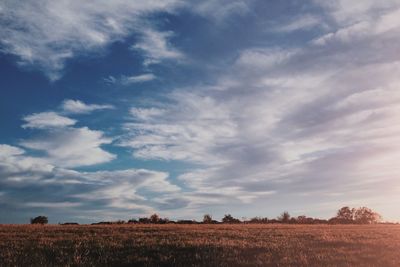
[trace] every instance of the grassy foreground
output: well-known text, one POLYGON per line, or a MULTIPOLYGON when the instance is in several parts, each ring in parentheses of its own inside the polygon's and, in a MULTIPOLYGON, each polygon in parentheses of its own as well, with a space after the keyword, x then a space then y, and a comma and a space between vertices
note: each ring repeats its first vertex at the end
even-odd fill
POLYGON ((121 225, 99 226, 62 226, 6 225, 0 226, 0 266, 167 266, 400 266, 400 226, 395 225, 247 225, 121 225))

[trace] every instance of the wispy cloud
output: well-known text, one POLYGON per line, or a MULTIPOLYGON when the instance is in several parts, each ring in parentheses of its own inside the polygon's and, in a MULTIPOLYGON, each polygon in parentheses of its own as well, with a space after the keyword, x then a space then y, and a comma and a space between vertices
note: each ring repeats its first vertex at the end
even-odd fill
POLYGON ((114 77, 115 76, 110 76, 106 78, 104 78, 104 81, 109 84, 116 84, 127 85, 141 83, 148 82, 157 79, 157 77, 152 73, 146 73, 144 74, 139 75, 127 76, 123 75, 118 78, 114 77))
POLYGON ((144 65, 156 64, 163 60, 169 60, 173 59, 176 60, 181 59, 184 57, 182 53, 173 47, 168 40, 173 36, 173 32, 162 32, 156 31, 152 29, 147 29, 142 31, 140 40, 132 46, 132 49, 141 51, 145 54, 145 58, 144 65))
POLYGON ((309 15, 303 15, 296 18, 288 23, 283 25, 278 26, 273 30, 280 32, 292 32, 302 30, 308 30, 318 26, 319 27, 323 26, 323 22, 322 22, 321 18, 317 17, 318 16, 307 14, 309 15))
POLYGON ((10 193, 1 195, 11 205, 15 205, 28 214, 36 209, 62 209, 64 213, 72 212, 69 219, 73 219, 83 213, 91 215, 92 219, 101 219, 108 218, 109 209, 114 209, 113 217, 131 218, 133 212, 138 215, 146 215, 150 212, 155 212, 161 201, 148 199, 142 190, 160 198, 164 198, 179 192, 180 188, 169 181, 168 173, 141 169, 130 169, 110 171, 83 172, 57 167, 40 158, 26 155, 22 149, 6 145, 0 145, 0 187, 10 193), (3 151, 8 151, 6 156, 3 151))
POLYGON ((103 1, 94 3, 77 1, 58 1, 42 0, 39 5, 36 1, 29 0, 24 2, 14 1, 5 1, 0 4, 0 9, 3 23, 0 29, 0 42, 2 46, 1 52, 15 55, 19 58, 18 63, 22 66, 32 66, 44 72, 50 80, 54 81, 62 77, 65 63, 68 59, 84 54, 102 51, 111 43, 118 41, 134 33, 141 35, 138 42, 131 47, 144 53, 145 65, 159 63, 163 60, 183 60, 184 54, 171 44, 170 40, 175 34, 170 31, 157 31, 149 18, 153 14, 160 13, 175 13, 183 10, 192 12, 215 21, 222 21, 233 14, 241 14, 249 11, 249 1, 237 0, 233 1, 219 0, 209 0, 201 3, 187 2, 176 0, 155 0, 148 3, 124 0, 111 2, 103 1))
POLYGON ((375 37, 384 34, 388 32, 399 30, 400 26, 400 21, 399 17, 400 13, 400 9, 397 9, 386 12, 383 16, 374 16, 363 19, 365 20, 360 20, 352 24, 343 26, 336 30, 332 32, 327 33, 324 35, 313 40, 313 43, 319 45, 323 45, 336 42, 339 43, 350 43, 375 37))
POLYGON ((145 74, 134 76, 124 76, 122 79, 122 84, 126 85, 136 83, 141 83, 149 81, 156 79, 156 77, 154 74, 150 73, 146 74, 145 74))
MULTIPOLYGON (((143 3, 128 1, 109 2, 105 1, 97 3, 74 1, 63 2, 46 0, 39 3, 35 1, 8 1, 0 3, 3 25, 0 31, 0 38, 3 46, 2 52, 17 55, 20 59, 19 64, 24 65, 35 65, 45 72, 52 81, 61 77, 65 60, 81 53, 86 53, 104 48, 110 43, 116 41, 132 32, 143 28, 143 21, 146 15, 156 12, 169 12, 179 5, 179 1, 170 0, 166 1, 154 1, 143 3)), ((170 57, 175 53, 171 49, 168 55, 170 57)), ((152 40, 161 41, 162 40, 153 38, 152 40)), ((154 31, 153 35, 158 34, 154 31)))
MULTIPOLYGON (((24 128, 30 128, 38 130, 41 134, 35 138, 25 139, 20 142, 20 145, 27 148, 45 152, 47 154, 46 161, 57 166, 69 167, 84 166, 108 162, 116 158, 116 155, 110 153, 102 149, 101 146, 112 142, 112 138, 105 137, 103 131, 92 130, 87 127, 73 127, 78 121, 60 115, 52 110, 48 112, 36 113, 24 117, 23 120, 27 122, 21 126, 24 128)), ((89 105, 77 100, 66 100, 61 105, 64 112, 73 113, 87 113, 99 109, 109 109, 114 107, 107 105, 89 105)))
POLYGON ((130 113, 133 117, 135 120, 142 121, 148 121, 153 119, 153 118, 157 119, 157 117, 163 116, 165 112, 163 109, 157 108, 151 107, 153 108, 137 108, 135 107, 130 109, 130 113))
MULTIPOLYGON (((235 201, 257 205, 266 199, 280 201, 285 196, 290 196, 291 204, 295 206, 298 200, 307 201, 307 194, 317 196, 323 201, 331 200, 337 192, 341 192, 341 201, 363 201, 366 205, 374 201, 372 195, 384 193, 397 200, 398 187, 393 187, 400 172, 395 160, 400 151, 398 146, 400 129, 395 122, 400 118, 400 110, 396 104, 400 96, 396 89, 399 84, 399 59, 393 42, 382 43, 382 40, 397 40, 398 27, 391 23, 383 23, 385 30, 368 32, 356 38, 346 33, 346 45, 317 46, 310 44, 290 48, 256 47, 243 50, 235 63, 225 73, 216 84, 187 89, 181 88, 169 94, 169 102, 159 103, 153 107, 133 108, 130 113, 136 121, 124 123, 123 127, 127 134, 122 139, 121 145, 134 148, 133 157, 149 159, 178 160, 197 164, 201 166, 178 177, 192 191, 186 196, 201 207, 204 195, 214 193, 221 206, 235 201), (381 47, 380 53, 376 53, 376 47, 381 47)), ((374 13, 373 20, 377 22, 396 17, 391 15, 394 11, 387 10, 383 12, 374 13)), ((346 25, 340 26, 336 32, 346 29, 346 25)), ((364 18, 363 10, 359 18, 364 18)))
POLYGON ((114 106, 108 104, 104 105, 92 104, 86 104, 79 100, 75 100, 68 99, 64 100, 61 106, 61 107, 65 112, 75 114, 82 114, 89 113, 96 110, 110 109, 114 109, 114 106))
POLYGON ((335 0, 329 2, 321 0, 313 0, 318 6, 322 7, 327 12, 324 14, 332 18, 341 26, 353 24, 364 20, 368 20, 374 17, 376 18, 387 12, 393 11, 398 8, 399 3, 397 0, 379 1, 370 0, 362 1, 357 1, 335 0))
POLYGON ((24 150, 17 147, 12 146, 4 144, 0 144, 0 154, 4 156, 4 157, 20 155, 25 153, 25 151, 24 150))
POLYGON ((44 133, 41 137, 25 140, 20 143, 24 147, 45 152, 48 156, 48 161, 58 166, 69 167, 85 166, 109 162, 117 157, 101 148, 102 145, 111 143, 112 139, 104 137, 103 132, 101 131, 91 130, 85 126, 81 128, 64 128, 47 132, 44 133))
POLYGON ((56 128, 75 125, 76 121, 67 117, 63 116, 60 115, 55 112, 49 111, 50 112, 35 113, 24 117, 23 119, 26 123, 21 126, 24 128, 34 128, 41 129, 56 128))
POLYGON ((129 122, 124 125, 125 130, 133 135, 128 134, 121 143, 122 146, 129 146, 135 148, 134 156, 142 158, 152 158, 172 160, 185 160, 201 162, 213 162, 218 160, 218 156, 208 154, 209 147, 217 144, 221 141, 221 145, 232 136, 233 136, 236 130, 236 125, 227 119, 226 106, 222 103, 217 103, 211 98, 197 95, 181 91, 177 92, 170 96, 172 103, 163 109, 155 108, 131 108, 131 114, 137 122, 129 122), (144 133, 138 135, 135 133, 144 133))

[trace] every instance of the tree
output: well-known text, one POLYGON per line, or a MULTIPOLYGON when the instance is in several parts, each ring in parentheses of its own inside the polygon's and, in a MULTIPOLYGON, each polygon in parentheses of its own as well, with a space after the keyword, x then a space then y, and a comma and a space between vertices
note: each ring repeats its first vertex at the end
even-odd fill
POLYGON ((346 206, 338 210, 336 217, 330 219, 329 222, 334 223, 349 223, 368 224, 377 223, 381 220, 381 216, 377 213, 370 209, 366 207, 361 207, 357 209, 353 208, 350 208, 346 206))
POLYGON ((155 213, 156 214, 151 215, 150 218, 150 222, 153 223, 159 223, 160 219, 159 215, 155 213))
POLYGON ((240 220, 236 218, 235 218, 229 214, 227 214, 223 217, 222 222, 225 223, 240 223, 240 220))
POLYGON ((31 224, 41 224, 43 225, 48 223, 48 218, 45 216, 38 216, 34 218, 31 218, 30 220, 31 224))
POLYGON ((279 221, 283 223, 289 223, 290 219, 290 215, 288 211, 284 211, 278 218, 279 221))
POLYGON ((355 209, 354 208, 350 208, 347 206, 345 206, 338 210, 336 217, 337 220, 341 223, 350 223, 354 222, 355 213, 355 209))
POLYGON ((366 207, 361 207, 356 210, 355 211, 354 216, 354 220, 356 223, 363 224, 367 224, 378 223, 381 219, 381 215, 366 207))
POLYGON ((203 217, 203 223, 208 224, 212 223, 213 221, 212 216, 209 214, 205 214, 203 217))

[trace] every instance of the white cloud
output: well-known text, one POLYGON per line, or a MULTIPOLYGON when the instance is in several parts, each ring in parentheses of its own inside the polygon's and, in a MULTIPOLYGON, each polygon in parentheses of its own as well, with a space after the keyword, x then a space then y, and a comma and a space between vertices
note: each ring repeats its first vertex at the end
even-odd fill
POLYGON ((137 192, 144 189, 154 193, 172 193, 181 191, 179 187, 170 183, 168 180, 168 175, 167 173, 141 169, 126 169, 128 170, 105 171, 101 171, 90 173, 82 173, 82 175, 91 181, 98 182, 104 185, 94 191, 89 195, 86 194, 82 195, 74 195, 77 197, 94 200, 99 199, 108 199, 113 200, 111 204, 113 206, 117 203, 134 204, 134 202, 143 202, 147 198, 139 193, 137 192))
POLYGON ((144 74, 135 76, 124 76, 121 81, 122 84, 126 85, 134 83, 141 83, 149 81, 156 79, 156 77, 155 75, 151 73, 146 73, 148 74, 144 74))
POLYGON ((13 156, 20 155, 24 153, 24 150, 20 149, 20 148, 4 144, 0 144, 0 156, 3 157, 13 156))
POLYGON ((323 35, 313 40, 313 44, 324 45, 333 42, 351 43, 355 41, 365 40, 369 38, 375 38, 388 32, 392 36, 400 31, 400 21, 399 17, 400 11, 400 2, 396 0, 390 1, 363 1, 353 2, 338 0, 328 5, 321 3, 320 4, 327 9, 327 14, 333 18, 339 26, 334 28, 334 30, 323 35))
POLYGON ((77 218, 83 213, 93 215, 91 220, 99 220, 121 218, 130 218, 135 215, 143 216, 159 210, 159 203, 157 199, 170 198, 181 191, 180 187, 171 183, 167 173, 142 169, 131 169, 107 171, 85 172, 61 168, 48 163, 46 158, 33 157, 27 156, 23 150, 9 145, 0 145, 1 151, 9 151, 7 155, 0 153, 0 185, 2 189, 2 197, 11 207, 30 210, 37 208, 55 209, 69 215, 69 219, 77 218), (108 216, 110 207, 114 211, 113 216, 108 216), (154 196, 154 200, 146 198, 149 193, 154 196), (13 192, 8 194, 3 192, 13 192))
POLYGON ((28 183, 33 181, 37 181, 43 173, 51 172, 55 166, 50 165, 46 160, 40 158, 36 158, 25 155, 25 151, 20 148, 8 145, 0 145, 0 181, 8 183, 28 183))
POLYGON ((64 100, 61 106, 61 107, 65 112, 69 113, 80 114, 89 113, 96 110, 110 109, 114 109, 115 108, 111 105, 106 105, 90 104, 86 104, 83 102, 79 100, 75 100, 67 99, 68 100, 64 100))
POLYGON ((151 118, 160 116, 164 114, 166 112, 162 109, 158 108, 151 107, 153 108, 132 108, 130 109, 130 113, 133 117, 135 119, 141 121, 146 121, 151 119, 151 118))
MULTIPOLYGON (((51 80, 56 80, 61 76, 65 60, 73 57, 78 54, 85 53, 104 48, 110 43, 120 39, 137 30, 142 30, 144 25, 143 21, 147 15, 156 12, 170 12, 180 5, 180 1, 175 0, 142 2, 138 1, 126 1, 122 0, 116 1, 85 2, 77 1, 55 1, 44 0, 40 1, 3 1, 0 5, 2 16, 3 26, 0 31, 0 39, 3 46, 3 52, 13 54, 18 56, 22 65, 35 65, 45 72, 51 80)), ((179 52, 171 52, 166 56, 170 57, 179 52)))
POLYGON ((33 66, 44 72, 50 80, 57 80, 62 76, 65 62, 69 59, 82 54, 102 51, 111 43, 118 41, 134 33, 141 34, 141 40, 132 46, 145 53, 145 65, 157 63, 163 60, 183 60, 183 54, 171 45, 168 40, 173 36, 173 32, 158 32, 148 17, 157 12, 171 13, 186 10, 216 21, 221 21, 233 14, 242 14, 250 11, 248 6, 252 1, 234 0, 211 0, 199 2, 188 2, 177 0, 130 1, 126 0, 86 2, 76 0, 68 1, 60 1, 42 0, 38 2, 33 0, 23 1, 6 1, 0 2, 0 10, 2 17, 3 25, 0 29, 0 41, 2 45, 2 52, 15 55, 19 58, 18 63, 23 66, 33 66))
POLYGON ((102 145, 111 143, 112 139, 104 137, 102 131, 89 130, 86 126, 82 128, 69 128, 55 129, 44 134, 45 135, 35 139, 25 140, 21 142, 21 145, 27 148, 45 151, 48 156, 48 161, 58 166, 68 167, 85 166, 109 162, 117 157, 101 148, 102 145))
POLYGON ((137 43, 132 46, 132 49, 137 50, 143 51, 145 55, 145 60, 144 64, 146 65, 158 63, 162 60, 168 60, 173 59, 177 60, 183 58, 183 54, 173 47, 167 40, 173 36, 173 32, 159 32, 152 29, 145 29, 140 33, 142 34, 140 39, 137 43))
MULTIPOLYGON (((400 150, 400 128, 396 122, 400 119, 400 110, 396 104, 399 99, 398 87, 400 70, 399 66, 400 58, 397 52, 398 30, 393 23, 382 23, 382 30, 374 30, 377 26, 371 27, 373 39, 367 25, 375 25, 374 22, 395 20, 395 7, 392 12, 385 10, 372 16, 360 16, 360 21, 341 24, 333 32, 340 41, 326 46, 303 45, 287 49, 272 47, 260 47, 243 50, 234 65, 229 68, 216 84, 201 87, 181 88, 169 94, 169 102, 156 103, 152 108, 146 101, 146 108, 132 108, 131 113, 136 122, 126 122, 123 127, 127 133, 122 139, 121 145, 133 148, 135 157, 148 159, 179 160, 199 165, 178 177, 190 191, 184 196, 190 201, 189 208, 201 210, 213 203, 226 207, 251 202, 254 207, 261 207, 266 200, 293 207, 309 204, 311 210, 316 197, 327 202, 340 192, 343 205, 347 201, 359 201, 373 206, 375 199, 370 196, 384 194, 391 200, 397 199, 399 185, 397 180, 400 170, 395 160, 400 150)), ((331 207, 331 213, 338 207, 331 207)))
POLYGON ((127 76, 123 75, 119 78, 113 77, 115 76, 110 76, 106 78, 104 78, 104 80, 106 83, 113 84, 130 85, 131 84, 142 83, 154 80, 157 78, 154 74, 150 73, 148 73, 144 74, 131 76, 127 76))
POLYGON ((376 33, 384 33, 393 30, 399 29, 400 27, 400 17, 399 19, 400 13, 400 8, 393 10, 390 12, 385 13, 382 17, 380 17, 378 21, 375 29, 376 33))
POLYGON ((362 37, 370 36, 371 32, 372 24, 371 26, 370 22, 362 21, 350 26, 343 28, 342 28, 337 31, 333 33, 329 33, 321 37, 318 37, 316 40, 312 41, 316 44, 320 45, 324 45, 328 42, 332 40, 335 40, 343 42, 349 42, 354 40, 355 39, 364 38, 362 37))
POLYGON ((154 158, 172 160, 186 160, 198 162, 213 162, 218 160, 217 155, 209 155, 207 151, 213 146, 218 145, 223 145, 225 142, 222 137, 227 140, 234 135, 236 128, 235 124, 229 121, 223 121, 226 117, 226 108, 223 104, 219 104, 209 97, 176 91, 171 97, 173 102, 164 109, 151 108, 147 109, 143 108, 132 108, 131 113, 138 122, 126 123, 123 127, 130 133, 122 140, 121 145, 135 148, 134 155, 141 158, 154 158))
POLYGON ((296 55, 299 51, 295 49, 288 50, 288 49, 271 48, 263 49, 257 48, 252 49, 248 49, 242 52, 241 53, 236 63, 236 67, 243 69, 251 69, 251 71, 256 71, 258 70, 265 71, 266 68, 273 68, 280 64, 287 62, 292 56, 296 55))
POLYGON ((67 117, 63 116, 60 115, 55 112, 43 112, 41 113, 35 113, 24 117, 23 119, 26 123, 21 126, 24 128, 33 128, 42 129, 57 128, 61 128, 74 125, 76 122, 76 120, 71 119, 67 117))
POLYGON ((380 15, 388 11, 395 9, 399 6, 400 2, 397 0, 377 1, 373 0, 356 1, 338 0, 329 1, 318 0, 314 0, 314 2, 323 7, 326 11, 326 15, 330 16, 341 26, 348 25, 356 23, 360 21, 367 20, 380 15))
MULTIPOLYGON (((32 128, 40 130, 40 135, 34 138, 26 139, 20 141, 20 145, 27 148, 46 152, 47 157, 42 159, 56 166, 69 167, 86 166, 108 162, 116 158, 116 155, 110 153, 101 148, 102 145, 111 144, 113 140, 104 136, 102 131, 91 130, 87 127, 76 128, 71 126, 75 125, 77 121, 60 115, 55 112, 49 111, 50 112, 35 113, 27 116, 22 119, 28 123, 22 125, 23 128, 32 128)), ((64 112, 77 114, 86 113, 101 109, 111 109, 115 107, 109 105, 104 105, 86 104, 78 100, 65 100, 61 106, 64 112)))

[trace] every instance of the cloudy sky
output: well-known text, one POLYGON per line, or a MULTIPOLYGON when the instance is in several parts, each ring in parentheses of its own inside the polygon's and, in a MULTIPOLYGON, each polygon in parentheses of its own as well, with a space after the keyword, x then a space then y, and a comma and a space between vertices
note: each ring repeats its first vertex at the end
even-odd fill
POLYGON ((212 0, 204 1, 158 0, 145 1, 125 0, 106 1, 0 0, 0 223, 25 223, 33 216, 46 214, 52 223, 68 221, 87 222, 135 218, 157 212, 163 217, 200 219, 205 212, 219 219, 227 212, 238 218, 257 216, 277 217, 285 209, 295 216, 304 214, 324 218, 332 217, 340 206, 367 206, 380 212, 386 220, 400 221, 400 0, 305 0, 212 0))

